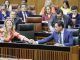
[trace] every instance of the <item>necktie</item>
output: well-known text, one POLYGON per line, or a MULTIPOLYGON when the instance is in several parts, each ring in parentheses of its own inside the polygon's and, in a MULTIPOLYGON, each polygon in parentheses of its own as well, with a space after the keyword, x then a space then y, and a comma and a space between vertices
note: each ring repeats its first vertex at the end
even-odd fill
POLYGON ((61 33, 59 33, 59 43, 62 44, 62 40, 61 33))
POLYGON ((26 19, 26 12, 24 12, 24 15, 26 19))
POLYGON ((26 20, 26 14, 27 13, 23 12, 24 23, 26 20))

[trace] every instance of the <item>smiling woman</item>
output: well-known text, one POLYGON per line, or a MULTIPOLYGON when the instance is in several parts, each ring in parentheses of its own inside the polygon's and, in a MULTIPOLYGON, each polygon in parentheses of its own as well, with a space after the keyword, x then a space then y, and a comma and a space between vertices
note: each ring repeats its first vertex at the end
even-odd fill
POLYGON ((7 18, 9 19, 6 19, 4 26, 4 27, 1 31, 0 29, 1 33, 0 32, 1 36, 0 37, 3 37, 5 43, 6 42, 11 42, 14 37, 16 37, 22 41, 28 42, 32 41, 30 40, 24 36, 15 31, 15 27, 12 19, 11 18, 7 18))

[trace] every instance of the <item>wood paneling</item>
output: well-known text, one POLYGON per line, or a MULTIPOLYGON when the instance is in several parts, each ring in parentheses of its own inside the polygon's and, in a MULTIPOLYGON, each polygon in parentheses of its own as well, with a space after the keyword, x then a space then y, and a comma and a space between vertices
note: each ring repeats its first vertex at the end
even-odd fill
MULTIPOLYGON (((38 14, 40 12, 42 7, 44 6, 44 1, 46 0, 28 0, 27 4, 30 5, 35 5, 35 7, 38 14)), ((80 7, 80 0, 69 0, 70 6, 75 5, 77 5, 79 7, 79 11, 80 9, 79 5, 80 7)), ((62 6, 63 2, 63 0, 52 0, 53 3, 59 6, 62 6)), ((21 0, 11 0, 9 1, 13 4, 20 4, 21 0)), ((0 4, 1 4, 6 0, 0 0, 0 4)))
POLYGON ((0 57, 7 58, 11 58, 24 59, 40 60, 79 60, 79 46, 65 47, 61 47, 57 46, 59 47, 55 46, 50 46, 46 45, 48 46, 44 45, 34 45, 20 44, 22 43, 18 44, 12 43, 7 43, 5 46, 5 43, 0 43, 0 57), (17 47, 14 47, 15 46, 17 47))
MULTIPOLYGON (((9 0, 11 4, 20 4, 21 2, 21 0, 9 0)), ((5 0, 0 0, 0 4, 4 3, 5 0)))

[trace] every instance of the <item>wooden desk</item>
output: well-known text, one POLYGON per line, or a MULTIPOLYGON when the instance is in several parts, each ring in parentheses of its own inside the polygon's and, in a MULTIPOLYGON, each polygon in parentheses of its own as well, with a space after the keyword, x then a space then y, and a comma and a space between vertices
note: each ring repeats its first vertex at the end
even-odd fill
POLYGON ((31 59, 23 59, 11 58, 0 58, 0 60, 33 60, 31 59))
POLYGON ((25 59, 39 60, 79 60, 79 55, 78 46, 68 47, 60 47, 54 46, 48 45, 50 46, 42 45, 28 45, 24 43, 23 44, 21 43, 0 43, 0 57, 11 58, 25 59))

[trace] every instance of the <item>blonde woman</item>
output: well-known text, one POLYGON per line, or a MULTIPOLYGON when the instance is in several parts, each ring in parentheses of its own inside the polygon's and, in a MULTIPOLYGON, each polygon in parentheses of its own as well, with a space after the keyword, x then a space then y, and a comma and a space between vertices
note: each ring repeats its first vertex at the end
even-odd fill
POLYGON ((45 2, 44 6, 41 10, 40 15, 43 15, 45 13, 45 9, 47 6, 51 7, 51 12, 53 13, 57 12, 55 10, 55 8, 51 0, 45 0, 45 2))
POLYGON ((43 15, 42 14, 43 21, 49 21, 52 15, 51 8, 52 7, 47 6, 46 8, 45 6, 45 11, 43 15))
POLYGON ((6 42, 11 42, 14 37, 16 37, 22 41, 31 42, 31 40, 30 40, 24 36, 15 31, 15 27, 13 22, 14 21, 10 19, 12 18, 7 18, 9 19, 6 19, 4 26, 4 28, 2 29, 0 29, 1 34, 0 32, 0 36, 1 35, 0 37, 4 37, 3 38, 5 43, 6 42))

